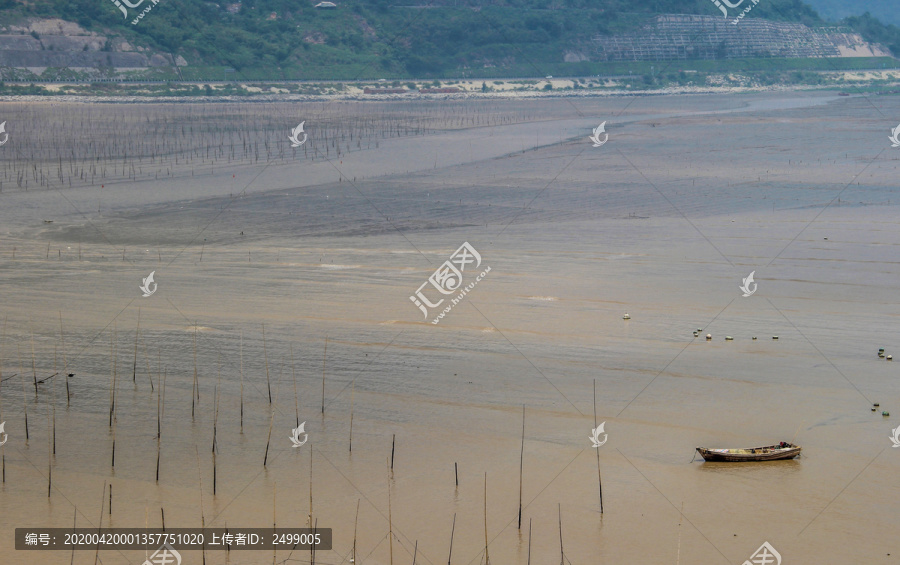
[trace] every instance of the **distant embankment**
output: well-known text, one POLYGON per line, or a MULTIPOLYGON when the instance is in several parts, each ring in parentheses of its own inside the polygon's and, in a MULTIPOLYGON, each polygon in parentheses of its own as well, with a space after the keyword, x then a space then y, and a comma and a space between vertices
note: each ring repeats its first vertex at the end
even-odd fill
POLYGON ((840 28, 811 28, 802 24, 778 22, 760 19, 745 19, 733 26, 732 20, 718 17, 686 15, 660 15, 637 32, 610 36, 597 36, 593 37, 598 61, 613 61, 702 60, 775 57, 786 58, 863 57, 891 56, 885 47, 866 42, 860 35, 840 28))

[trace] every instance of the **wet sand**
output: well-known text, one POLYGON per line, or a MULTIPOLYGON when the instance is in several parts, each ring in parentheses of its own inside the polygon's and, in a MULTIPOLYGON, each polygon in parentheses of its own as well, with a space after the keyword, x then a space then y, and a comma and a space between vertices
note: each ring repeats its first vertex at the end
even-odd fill
MULTIPOLYGON (((357 501, 360 505, 357 563, 388 564, 388 487, 390 483, 394 561, 425 563, 444 563, 456 514, 452 564, 484 562, 484 472, 487 476, 487 526, 491 563, 526 563, 530 522, 532 563, 558 561, 560 508, 565 558, 572 563, 743 563, 766 540, 790 563, 890 563, 897 558, 897 454, 888 438, 900 411, 899 366, 877 358, 900 343, 895 295, 898 270, 897 153, 885 139, 900 112, 898 99, 783 94, 519 101, 494 126, 455 127, 389 139, 334 157, 220 165, 193 174, 182 163, 175 176, 69 188, 4 188, 0 198, 0 271, 5 329, 0 356, 4 381, 0 387, 0 421, 6 421, 6 481, 0 488, 0 554, 4 563, 69 563, 71 554, 13 552, 13 528, 31 526, 97 527, 104 483, 114 485, 113 513, 103 513, 103 527, 160 527, 160 506, 170 527, 222 526, 271 527, 274 508, 277 526, 307 526, 312 461, 312 519, 334 531, 334 551, 316 554, 317 563, 348 563, 357 501), (427 323, 408 297, 466 240, 492 270, 439 324, 427 323), (746 447, 793 440, 805 448, 799 460, 758 464, 690 463, 694 447, 746 447), (167 379, 160 477, 156 483, 156 392, 163 369, 167 379), (599 513, 592 388, 596 380, 598 420, 610 436, 599 450, 605 513, 599 513), (63 382, 32 387, 31 328, 38 379, 68 365, 73 396, 67 409, 63 382), (308 444, 293 450, 288 437, 295 423, 291 349, 308 444), (54 398, 58 450, 52 461, 53 491, 47 499, 48 411, 54 398), (109 395, 113 362, 117 376, 116 466, 112 470, 109 395), (525 409, 523 530, 517 530, 522 405, 525 409), (216 383, 219 387, 217 493, 212 495, 212 436, 216 383), (265 358, 276 408, 268 464, 262 467, 270 421, 265 358), (586 135, 605 119, 610 142, 593 149, 586 135), (191 418, 195 330, 200 401, 191 418), (158 291, 144 299, 137 286, 153 270, 158 291), (738 287, 752 270, 759 290, 745 299, 738 287), (244 378, 244 430, 239 427, 241 358, 244 378), (134 343, 139 307, 141 332, 135 370, 134 343), (387 467, 393 434, 397 438, 393 473, 387 467), (31 440, 24 440, 23 385, 31 440), (321 414, 325 336, 325 415, 321 414), (353 451, 349 452, 351 397, 353 409, 353 451)), ((206 552, 208 563, 264 563, 272 552, 206 552)), ((102 563, 143 563, 144 552, 103 550, 102 563)), ((276 562, 310 562, 308 553, 277 552, 276 562)), ((75 553, 75 563, 93 563, 92 549, 75 553)), ((201 563, 200 552, 190 551, 184 562, 201 563)))

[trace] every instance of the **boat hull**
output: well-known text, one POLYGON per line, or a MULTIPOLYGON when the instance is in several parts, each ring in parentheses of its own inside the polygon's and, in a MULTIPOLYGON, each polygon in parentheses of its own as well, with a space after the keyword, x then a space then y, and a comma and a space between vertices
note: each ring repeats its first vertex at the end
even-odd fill
POLYGON ((802 448, 800 446, 790 445, 785 447, 775 446, 767 446, 754 448, 738 449, 710 449, 699 447, 696 449, 705 461, 716 462, 743 462, 764 461, 787 460, 796 458, 800 453, 802 448))

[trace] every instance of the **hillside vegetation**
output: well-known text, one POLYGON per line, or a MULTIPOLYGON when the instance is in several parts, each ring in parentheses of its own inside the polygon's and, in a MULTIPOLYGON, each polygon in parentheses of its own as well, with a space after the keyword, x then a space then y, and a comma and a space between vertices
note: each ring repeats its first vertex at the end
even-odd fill
MULTIPOLYGON (((134 26, 131 20, 152 2, 146 0, 136 9, 130 10, 127 21, 111 0, 0 0, 3 24, 30 17, 58 17, 111 36, 119 35, 128 42, 185 57, 193 76, 208 79, 221 76, 223 66, 235 69, 233 78, 274 80, 303 78, 326 79, 420 78, 482 76, 537 76, 579 72, 577 62, 589 63, 593 54, 592 36, 635 29, 657 13, 721 14, 710 0, 650 0, 642 3, 622 0, 501 0, 489 3, 443 0, 416 5, 408 0, 337 0, 337 9, 316 9, 311 0, 248 0, 216 3, 200 1, 161 0, 134 26)), ((761 0, 747 16, 803 23, 810 26, 826 25, 813 9, 798 0, 761 0)), ((900 30, 867 16, 847 20, 848 25, 890 48, 894 54, 900 53, 900 30)), ((590 71, 592 65, 584 64, 582 72, 590 71)))

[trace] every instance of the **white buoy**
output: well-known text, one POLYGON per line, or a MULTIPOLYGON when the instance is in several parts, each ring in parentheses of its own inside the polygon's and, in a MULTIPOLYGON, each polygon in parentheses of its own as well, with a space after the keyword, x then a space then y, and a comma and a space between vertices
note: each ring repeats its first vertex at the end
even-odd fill
POLYGON ((712 335, 711 334, 707 334, 706 336, 706 340, 708 341, 712 339, 712 335))
POLYGON ((887 361, 892 361, 892 355, 887 355, 886 358, 887 361))
POLYGON ((732 336, 726 336, 725 339, 726 341, 730 341, 734 339, 733 338, 732 336))
POLYGON ((757 338, 758 337, 754 336, 753 335, 752 340, 757 340, 757 338))
POLYGON ((626 313, 623 317, 624 320, 628 320, 631 319, 630 315, 626 313))

